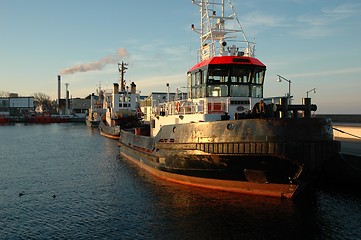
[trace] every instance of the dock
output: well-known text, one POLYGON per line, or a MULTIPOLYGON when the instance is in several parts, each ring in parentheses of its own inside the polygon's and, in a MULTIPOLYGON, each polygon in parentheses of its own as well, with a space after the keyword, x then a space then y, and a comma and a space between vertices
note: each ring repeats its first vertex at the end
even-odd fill
POLYGON ((334 185, 340 185, 343 187, 348 187, 361 186, 361 122, 333 122, 333 131, 335 140, 341 141, 341 149, 340 158, 332 159, 329 163, 325 168, 323 174, 323 180, 334 185))
POLYGON ((335 139, 341 142, 341 152, 344 153, 360 156, 361 158, 361 123, 357 124, 358 123, 334 123, 333 126, 333 131, 335 139))

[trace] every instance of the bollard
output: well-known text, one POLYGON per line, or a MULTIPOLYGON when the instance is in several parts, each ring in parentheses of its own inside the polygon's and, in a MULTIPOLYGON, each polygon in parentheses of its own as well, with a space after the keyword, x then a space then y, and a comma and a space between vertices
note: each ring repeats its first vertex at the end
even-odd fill
POLYGON ((305 105, 304 112, 304 117, 306 118, 310 118, 311 116, 311 98, 304 98, 302 99, 303 103, 304 107, 305 105))

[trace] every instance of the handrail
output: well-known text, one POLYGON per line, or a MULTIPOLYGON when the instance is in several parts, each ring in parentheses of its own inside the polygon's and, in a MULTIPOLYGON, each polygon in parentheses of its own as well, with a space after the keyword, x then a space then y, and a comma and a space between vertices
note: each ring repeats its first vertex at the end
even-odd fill
POLYGON ((177 100, 168 102, 164 102, 152 107, 152 114, 157 115, 165 116, 170 115, 195 114, 221 113, 226 112, 229 108, 229 101, 222 100, 206 101, 195 102, 186 100, 177 100))

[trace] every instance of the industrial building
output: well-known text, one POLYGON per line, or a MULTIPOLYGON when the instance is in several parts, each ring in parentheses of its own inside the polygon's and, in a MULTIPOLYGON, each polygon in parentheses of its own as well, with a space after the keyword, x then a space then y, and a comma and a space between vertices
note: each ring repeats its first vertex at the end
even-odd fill
POLYGON ((22 116, 34 112, 34 98, 33 96, 27 97, 20 97, 15 93, 11 93, 9 97, 0 97, 0 115, 5 116, 22 116))

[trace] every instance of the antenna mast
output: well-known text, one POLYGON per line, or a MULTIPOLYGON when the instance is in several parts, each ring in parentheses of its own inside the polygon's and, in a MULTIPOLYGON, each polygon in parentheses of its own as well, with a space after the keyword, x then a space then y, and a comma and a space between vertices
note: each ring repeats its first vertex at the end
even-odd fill
POLYGON ((234 7, 230 0, 228 0, 229 7, 227 10, 232 13, 226 16, 225 0, 192 0, 192 3, 200 7, 200 28, 196 29, 192 23, 192 30, 200 34, 200 48, 197 52, 197 61, 199 62, 215 56, 233 56, 238 55, 243 56, 254 57, 255 43, 249 42, 235 12, 234 7), (226 21, 230 22, 232 21, 235 23, 229 26, 238 26, 238 29, 232 29, 226 26, 226 21), (238 36, 236 35, 242 35, 243 40, 237 40, 238 36))
POLYGON ((124 73, 126 73, 126 71, 125 70, 129 68, 125 67, 129 65, 128 64, 123 62, 122 60, 122 63, 118 63, 118 69, 120 73, 120 81, 121 91, 124 92, 125 90, 125 84, 124 73))

